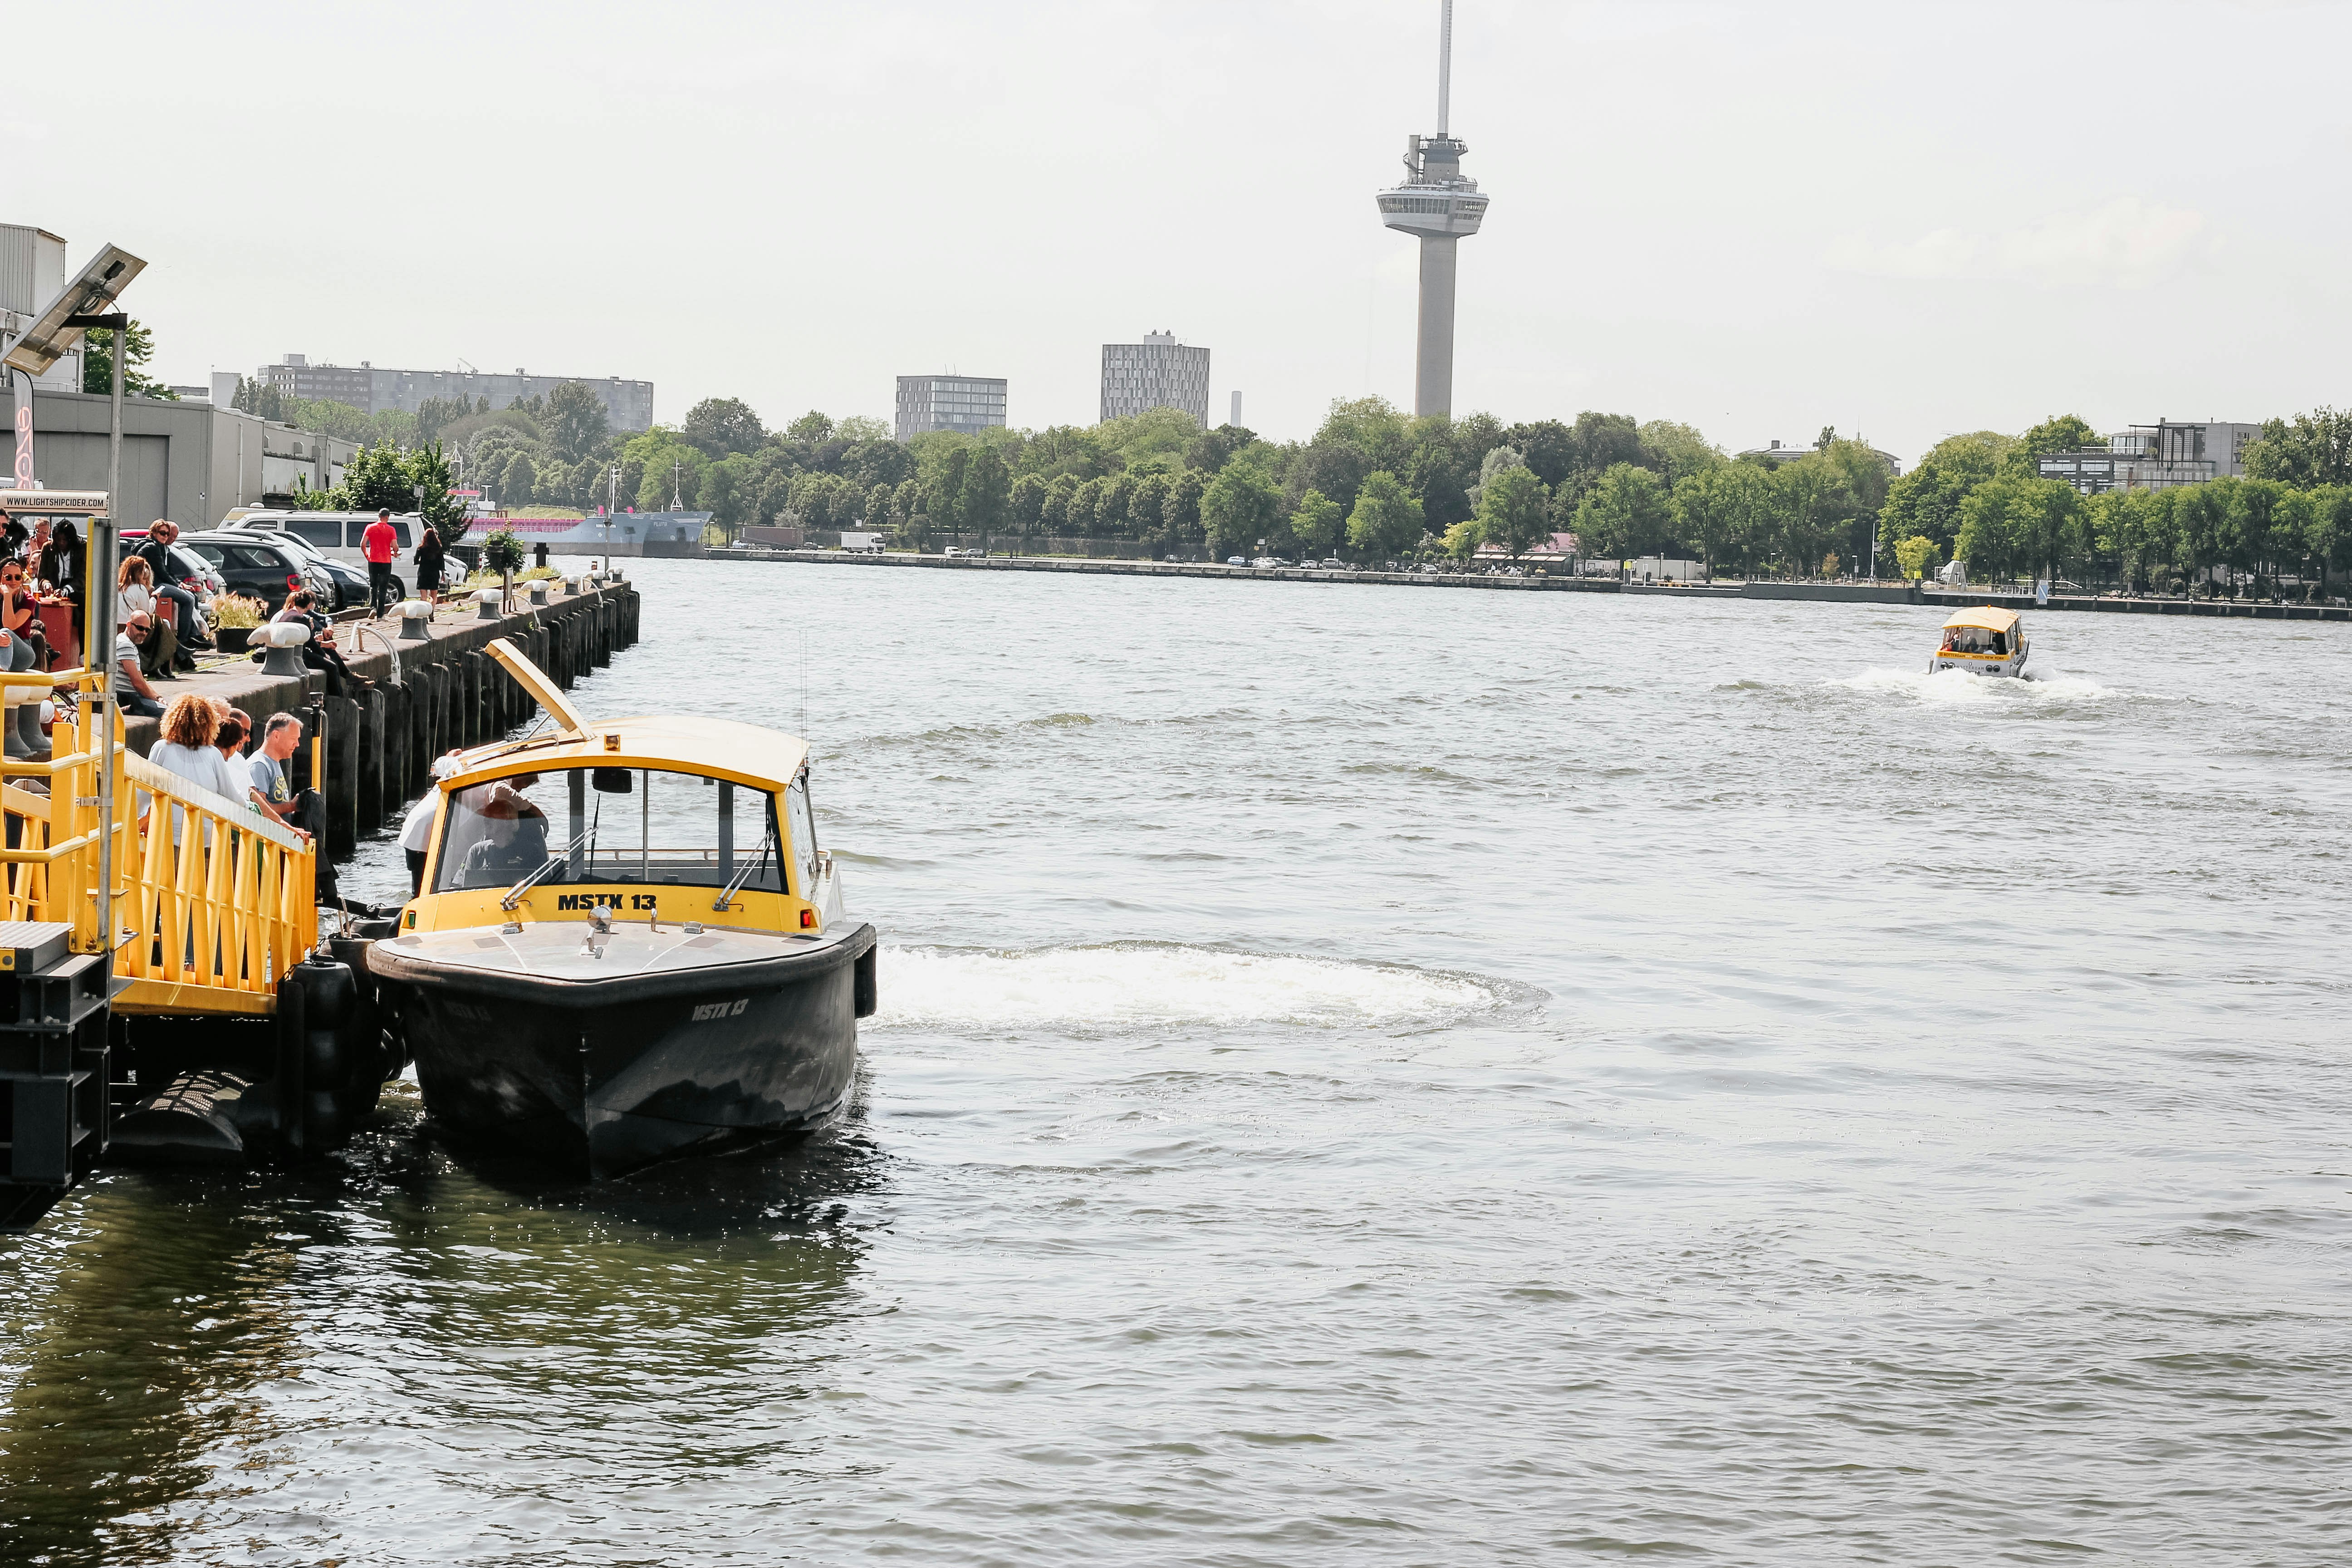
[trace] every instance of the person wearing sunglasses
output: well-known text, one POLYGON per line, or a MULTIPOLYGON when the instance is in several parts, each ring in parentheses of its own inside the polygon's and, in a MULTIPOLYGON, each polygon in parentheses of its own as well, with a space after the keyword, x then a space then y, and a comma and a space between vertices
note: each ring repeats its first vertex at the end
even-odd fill
POLYGON ((0 563, 0 627, 31 645, 33 658, 27 668, 45 670, 54 668, 40 612, 41 598, 23 562, 11 560, 0 563))
POLYGON ((163 613, 163 602, 154 595, 152 570, 148 560, 135 554, 125 559, 118 569, 116 624, 127 625, 133 615, 145 614, 154 618, 155 631, 142 646, 142 670, 152 679, 176 680, 175 668, 178 644, 172 616, 163 613))
MULTIPOLYGON (((0 751, 14 761, 43 761, 50 755, 46 736, 39 727, 40 702, 34 688, 9 686, 0 702, 0 751)), ((37 668, 35 646, 25 634, 9 624, 20 603, 31 614, 31 596, 26 592, 21 563, 11 560, 0 565, 0 667, 14 674, 37 668)))

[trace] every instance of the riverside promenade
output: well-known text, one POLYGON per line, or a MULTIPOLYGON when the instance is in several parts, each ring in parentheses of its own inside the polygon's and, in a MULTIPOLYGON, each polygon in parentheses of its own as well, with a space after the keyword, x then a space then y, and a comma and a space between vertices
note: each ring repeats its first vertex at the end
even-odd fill
MULTIPOLYGON (((155 686, 163 700, 190 690, 227 702, 260 722, 276 710, 294 711, 305 718, 305 749, 297 759, 306 783, 312 745, 318 746, 327 816, 326 851, 335 861, 350 858, 360 839, 394 817, 429 781, 431 761, 447 749, 490 741, 530 717, 537 704, 484 649, 491 639, 505 637, 566 689, 637 640, 640 605, 637 591, 626 579, 584 576, 550 581, 547 605, 529 604, 529 584, 517 584, 518 612, 484 619, 471 596, 442 608, 423 641, 399 641, 399 619, 368 620, 356 611, 336 620, 336 639, 353 672, 376 683, 355 697, 327 697, 323 674, 312 670, 301 678, 267 675, 248 655, 204 655, 197 671, 155 686)), ((126 742, 143 757, 157 738, 156 720, 127 719, 126 742)))
POLYGON ((876 568, 1201 578, 1258 582, 1311 582, 1505 592, 1629 594, 1696 600, 1804 601, 1915 605, 1952 608, 1990 605, 2017 610, 2084 612, 2352 622, 2352 608, 2335 605, 2058 595, 2041 604, 2030 594, 1951 589, 1891 583, 1811 583, 1760 580, 1689 584, 1628 582, 1601 577, 1531 574, 1517 577, 1475 574, 1237 567, 1212 563, 1019 556, 948 557, 900 552, 865 555, 837 550, 752 548, 706 552, 707 557, 876 568))

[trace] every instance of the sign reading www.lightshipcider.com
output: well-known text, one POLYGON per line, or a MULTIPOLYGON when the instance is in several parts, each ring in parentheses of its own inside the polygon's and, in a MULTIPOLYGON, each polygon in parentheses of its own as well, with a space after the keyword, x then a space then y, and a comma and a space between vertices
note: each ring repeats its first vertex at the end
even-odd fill
POLYGON ((84 490, 0 489, 0 509, 11 514, 92 517, 108 514, 107 492, 84 490))

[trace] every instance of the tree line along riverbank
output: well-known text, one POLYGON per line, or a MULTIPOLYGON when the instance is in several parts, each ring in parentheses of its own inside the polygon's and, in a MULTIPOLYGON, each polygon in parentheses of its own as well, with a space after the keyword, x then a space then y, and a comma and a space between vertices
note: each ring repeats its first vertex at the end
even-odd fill
POLYGON ((1535 574, 1516 576, 1465 573, 1237 567, 1205 563, 1010 556, 939 556, 905 552, 869 554, 831 550, 751 549, 708 550, 705 558, 866 568, 1042 573, 1067 575, 1119 575, 1443 588, 1496 592, 1621 594, 1697 600, 1906 604, 1949 607, 1989 605, 2020 610, 2166 615, 2352 623, 2352 607, 2266 601, 2053 594, 2045 602, 2030 594, 1943 589, 1914 583, 1730 581, 1689 584, 1620 581, 1616 578, 1535 574))

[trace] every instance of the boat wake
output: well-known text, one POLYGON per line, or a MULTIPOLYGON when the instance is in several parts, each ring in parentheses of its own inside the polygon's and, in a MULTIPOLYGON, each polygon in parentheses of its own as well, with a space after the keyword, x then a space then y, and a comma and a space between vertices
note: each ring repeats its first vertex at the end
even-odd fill
POLYGON ((890 947, 880 955, 882 1008, 868 1026, 986 1032, 1022 1027, 1109 1032, 1175 1026, 1274 1025, 1328 1028, 1413 1028, 1448 1023, 1516 1001, 1516 988, 1479 977, 1401 966, 1168 943, 1124 942, 1008 951, 890 947))
POLYGON ((1829 682, 1834 688, 1873 694, 1904 696, 1932 706, 1975 706, 2023 703, 2038 705, 2099 702, 2129 695, 2092 680, 2047 670, 2026 672, 2021 679, 1989 678, 1960 669, 1907 672, 1875 668, 1860 675, 1829 682))

